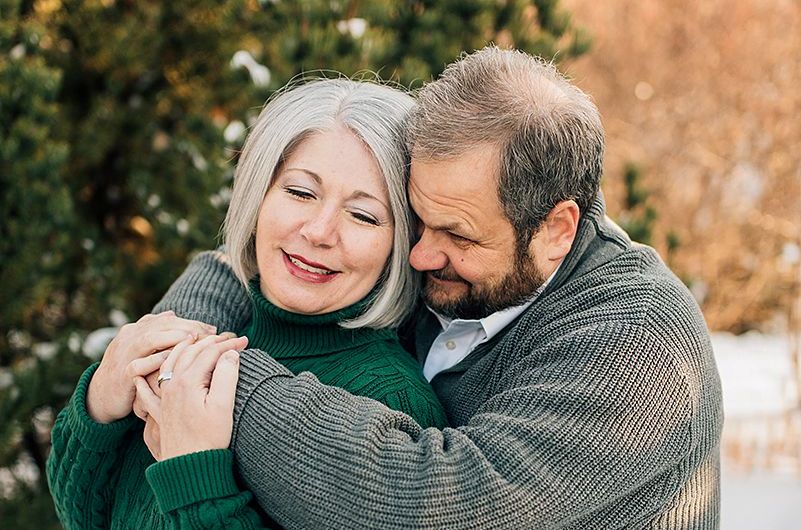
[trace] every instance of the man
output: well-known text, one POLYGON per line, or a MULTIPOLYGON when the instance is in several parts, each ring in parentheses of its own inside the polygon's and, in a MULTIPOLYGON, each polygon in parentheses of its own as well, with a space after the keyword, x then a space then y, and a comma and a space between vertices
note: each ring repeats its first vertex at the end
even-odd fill
MULTIPOLYGON (((411 252, 410 263, 425 274, 424 302, 408 338, 447 412, 452 428, 422 430, 408 416, 319 383, 309 373, 295 376, 265 356, 242 355, 250 376, 239 380, 233 444, 242 476, 267 511, 285 528, 717 528, 719 523, 719 439, 722 422, 720 385, 705 324, 689 292, 650 248, 632 243, 606 216, 598 189, 602 170, 603 132, 597 110, 586 95, 559 75, 552 66, 523 53, 489 47, 450 64, 440 79, 422 88, 410 125, 411 172, 408 196, 421 221, 420 239, 411 252)), ((198 256, 157 308, 208 321, 223 329, 243 329, 247 296, 216 252, 198 256)))

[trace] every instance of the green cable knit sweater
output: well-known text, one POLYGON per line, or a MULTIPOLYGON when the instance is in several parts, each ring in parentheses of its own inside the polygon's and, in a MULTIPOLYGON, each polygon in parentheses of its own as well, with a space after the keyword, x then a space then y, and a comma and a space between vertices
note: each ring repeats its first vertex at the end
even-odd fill
MULTIPOLYGON (((234 478, 232 453, 228 450, 204 451, 156 463, 142 440, 143 423, 133 416, 108 424, 95 423, 86 412, 86 392, 97 365, 93 365, 82 375, 70 403, 58 416, 52 435, 53 446, 47 464, 48 479, 59 517, 67 529, 109 528, 113 529, 210 528, 261 528, 264 524, 250 504, 252 494, 241 491, 234 478)), ((339 327, 338 322, 355 317, 361 310, 360 303, 327 315, 305 316, 284 311, 268 302, 257 289, 252 289, 252 320, 246 331, 251 346, 269 354, 294 373, 311 372, 323 383, 340 387, 356 395, 369 397, 410 415, 422 425, 443 427, 446 423, 445 414, 415 360, 402 349, 393 330, 349 329, 339 327)), ((286 418, 288 425, 303 418, 286 418)))

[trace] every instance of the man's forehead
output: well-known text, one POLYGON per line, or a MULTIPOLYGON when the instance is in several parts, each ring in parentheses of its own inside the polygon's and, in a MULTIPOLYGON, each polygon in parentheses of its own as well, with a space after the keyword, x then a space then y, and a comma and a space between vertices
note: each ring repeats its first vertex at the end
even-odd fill
POLYGON ((433 158, 428 156, 412 155, 410 178, 412 184, 422 187, 452 186, 457 182, 461 188, 471 188, 475 187, 484 188, 488 185, 495 186, 499 170, 498 148, 490 145, 477 145, 466 150, 446 157, 433 158))
POLYGON ((419 161, 412 166, 412 175, 409 186, 409 197, 413 210, 429 228, 475 234, 480 224, 491 221, 493 217, 502 215, 497 202, 496 178, 484 168, 474 163, 465 164, 458 161, 419 161))

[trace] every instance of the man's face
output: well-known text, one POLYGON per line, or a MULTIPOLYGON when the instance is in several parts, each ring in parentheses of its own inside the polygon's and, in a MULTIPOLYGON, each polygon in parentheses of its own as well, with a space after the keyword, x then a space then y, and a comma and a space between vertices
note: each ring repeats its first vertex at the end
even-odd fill
POLYGON ((420 239, 410 252, 410 263, 416 269, 425 273, 424 299, 430 308, 449 317, 478 319, 505 308, 520 304, 545 281, 543 268, 531 251, 532 245, 518 252, 514 229, 504 214, 497 196, 497 148, 487 146, 474 148, 452 160, 440 161, 412 159, 409 192, 411 204, 420 219, 420 239))

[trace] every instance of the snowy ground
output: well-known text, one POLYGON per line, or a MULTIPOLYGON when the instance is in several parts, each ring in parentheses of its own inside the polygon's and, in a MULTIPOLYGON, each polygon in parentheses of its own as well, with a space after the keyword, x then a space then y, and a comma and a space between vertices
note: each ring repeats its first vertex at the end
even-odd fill
POLYGON ((743 418, 772 415, 786 411, 798 406, 798 394, 792 372, 790 337, 781 337, 752 333, 736 336, 725 333, 715 333, 712 337, 716 357, 724 389, 724 402, 727 418, 743 418))
POLYGON ((723 385, 726 418, 722 446, 723 471, 722 476, 722 530, 766 529, 773 530, 796 529, 801 527, 801 426, 801 412, 796 384, 792 376, 791 345, 788 338, 751 334, 736 337, 726 334, 715 334, 712 339, 723 385))
POLYGON ((724 467, 722 475, 722 513, 721 530, 797 530, 801 525, 801 479, 774 474, 762 473, 752 473, 745 475, 734 473, 724 467))

